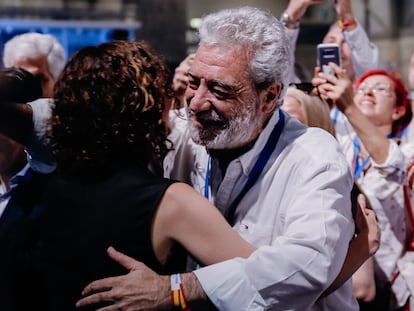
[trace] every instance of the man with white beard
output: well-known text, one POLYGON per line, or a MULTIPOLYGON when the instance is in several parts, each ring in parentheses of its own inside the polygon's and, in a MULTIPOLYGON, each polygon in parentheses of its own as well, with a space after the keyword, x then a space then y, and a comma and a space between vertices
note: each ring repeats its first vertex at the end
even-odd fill
POLYGON ((189 305, 200 311, 199 303, 225 310, 355 310, 359 307, 352 295, 350 280, 329 296, 321 298, 322 294, 334 280, 343 265, 350 241, 354 233, 354 224, 351 213, 350 195, 353 179, 345 159, 333 137, 321 129, 305 127, 279 109, 287 85, 289 44, 282 24, 266 12, 250 6, 213 13, 204 18, 200 31, 200 44, 189 72, 189 85, 186 91, 191 139, 206 148, 195 148, 196 162, 194 166, 195 186, 218 207, 239 234, 258 248, 248 259, 237 258, 189 272, 167 276, 158 275, 137 261, 111 249, 108 254, 131 271, 127 275, 94 281, 86 287, 78 306, 104 301, 113 302, 104 310, 144 310, 177 307, 184 310, 189 305))

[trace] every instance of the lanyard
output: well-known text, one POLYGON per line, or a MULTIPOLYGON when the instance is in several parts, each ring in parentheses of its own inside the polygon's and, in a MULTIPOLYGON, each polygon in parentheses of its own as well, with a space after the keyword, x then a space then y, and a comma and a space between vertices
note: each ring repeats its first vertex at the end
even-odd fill
MULTIPOLYGON (((258 158, 249 175, 241 191, 235 199, 231 204, 228 212, 226 216, 227 221, 230 223, 232 222, 236 209, 239 203, 244 196, 248 191, 255 183, 262 172, 269 159, 272 154, 281 135, 285 122, 285 116, 279 108, 279 120, 276 124, 271 133, 265 145, 261 151, 258 158)), ((210 167, 210 158, 209 160, 206 173, 205 192, 206 199, 208 197, 208 178, 210 167)))
POLYGON ((211 158, 209 155, 206 171, 205 181, 204 192, 204 196, 208 201, 209 199, 209 179, 211 162, 211 158))
POLYGON ((355 165, 354 168, 354 178, 358 180, 369 162, 371 158, 368 156, 360 165, 359 162, 360 144, 358 136, 355 136, 353 144, 354 146, 355 165))
MULTIPOLYGON (((353 144, 354 146, 355 165, 354 172, 354 178, 358 180, 361 176, 362 173, 370 161, 372 157, 368 156, 360 165, 358 160, 359 158, 360 148, 360 144, 358 136, 355 136, 353 144)), ((388 133, 387 138, 392 138, 392 135, 388 133)))
POLYGON ((334 109, 334 112, 332 118, 333 124, 336 125, 338 118, 339 114, 339 110, 336 106, 334 109))

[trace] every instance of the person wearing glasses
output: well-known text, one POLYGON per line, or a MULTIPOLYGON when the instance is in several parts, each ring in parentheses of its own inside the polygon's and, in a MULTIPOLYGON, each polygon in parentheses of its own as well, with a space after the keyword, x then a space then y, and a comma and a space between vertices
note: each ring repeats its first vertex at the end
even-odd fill
POLYGON ((394 74, 384 70, 372 70, 367 72, 358 79, 353 87, 351 80, 347 77, 344 70, 331 63, 335 71, 336 76, 326 74, 319 72, 313 81, 323 99, 330 99, 347 118, 349 122, 347 131, 337 133, 337 138, 354 173, 354 177, 358 181, 365 193, 370 194, 371 204, 376 213, 381 230, 381 243, 377 252, 374 256, 376 287, 377 294, 374 301, 367 305, 361 305, 361 310, 397 310, 407 304, 408 289, 399 272, 397 265, 397 261, 403 254, 407 240, 406 211, 404 196, 404 186, 406 179, 405 168, 409 158, 414 152, 413 144, 400 144, 400 137, 406 127, 410 122, 412 117, 412 108, 408 93, 401 79, 394 74))

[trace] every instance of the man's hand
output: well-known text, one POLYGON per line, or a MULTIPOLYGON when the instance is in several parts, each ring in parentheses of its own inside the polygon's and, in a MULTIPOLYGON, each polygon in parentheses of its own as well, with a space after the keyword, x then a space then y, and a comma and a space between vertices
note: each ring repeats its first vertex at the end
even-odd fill
POLYGON ((356 225, 359 230, 359 234, 351 241, 344 264, 339 274, 332 284, 325 290, 321 297, 326 297, 341 286, 358 270, 365 261, 375 254, 379 247, 380 241, 380 229, 376 219, 375 213, 372 209, 368 208, 365 196, 363 194, 359 194, 357 198, 356 225))
POLYGON ((322 3, 322 0, 290 0, 288 6, 286 10, 289 16, 292 21, 297 21, 304 15, 306 11, 309 6, 322 3))
MULTIPOLYGON (((343 22, 347 22, 353 20, 354 20, 354 15, 352 9, 351 0, 335 0, 335 8, 337 12, 339 19, 343 21, 343 22)), ((346 29, 350 31, 354 29, 355 29, 356 25, 353 25, 349 27, 346 29)))
POLYGON ((195 54, 190 54, 183 60, 175 70, 173 80, 173 88, 177 96, 181 96, 184 94, 188 84, 188 72, 190 68, 192 63, 194 60, 195 54))
POLYGON ((367 207, 367 199, 363 194, 359 194, 357 199, 358 203, 358 207, 356 213, 356 218, 355 222, 359 232, 355 240, 359 240, 361 254, 365 254, 368 258, 375 254, 378 249, 380 245, 380 240, 381 232, 378 223, 376 219, 375 213, 372 209, 367 207))
POLYGON ((79 307, 102 302, 113 302, 112 305, 100 309, 97 311, 134 310, 153 310, 171 307, 170 279, 169 276, 162 276, 157 274, 142 263, 115 250, 111 246, 108 250, 108 255, 114 260, 131 271, 127 274, 122 276, 106 278, 92 282, 82 292, 83 298, 77 302, 76 306, 79 307))

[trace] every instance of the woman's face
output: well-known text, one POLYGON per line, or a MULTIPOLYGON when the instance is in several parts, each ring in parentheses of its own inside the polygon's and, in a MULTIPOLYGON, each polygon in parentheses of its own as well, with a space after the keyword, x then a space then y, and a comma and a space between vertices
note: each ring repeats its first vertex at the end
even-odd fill
POLYGON ((365 116, 366 115, 374 124, 381 126, 384 125, 392 125, 394 121, 400 119, 405 113, 405 107, 396 105, 396 96, 393 82, 389 77, 382 75, 373 75, 366 78, 355 91, 355 103, 365 116))
POLYGON ((291 116, 294 117, 304 124, 307 125, 307 120, 301 105, 298 100, 294 97, 289 95, 285 95, 284 100, 282 107, 282 111, 283 110, 291 116))

